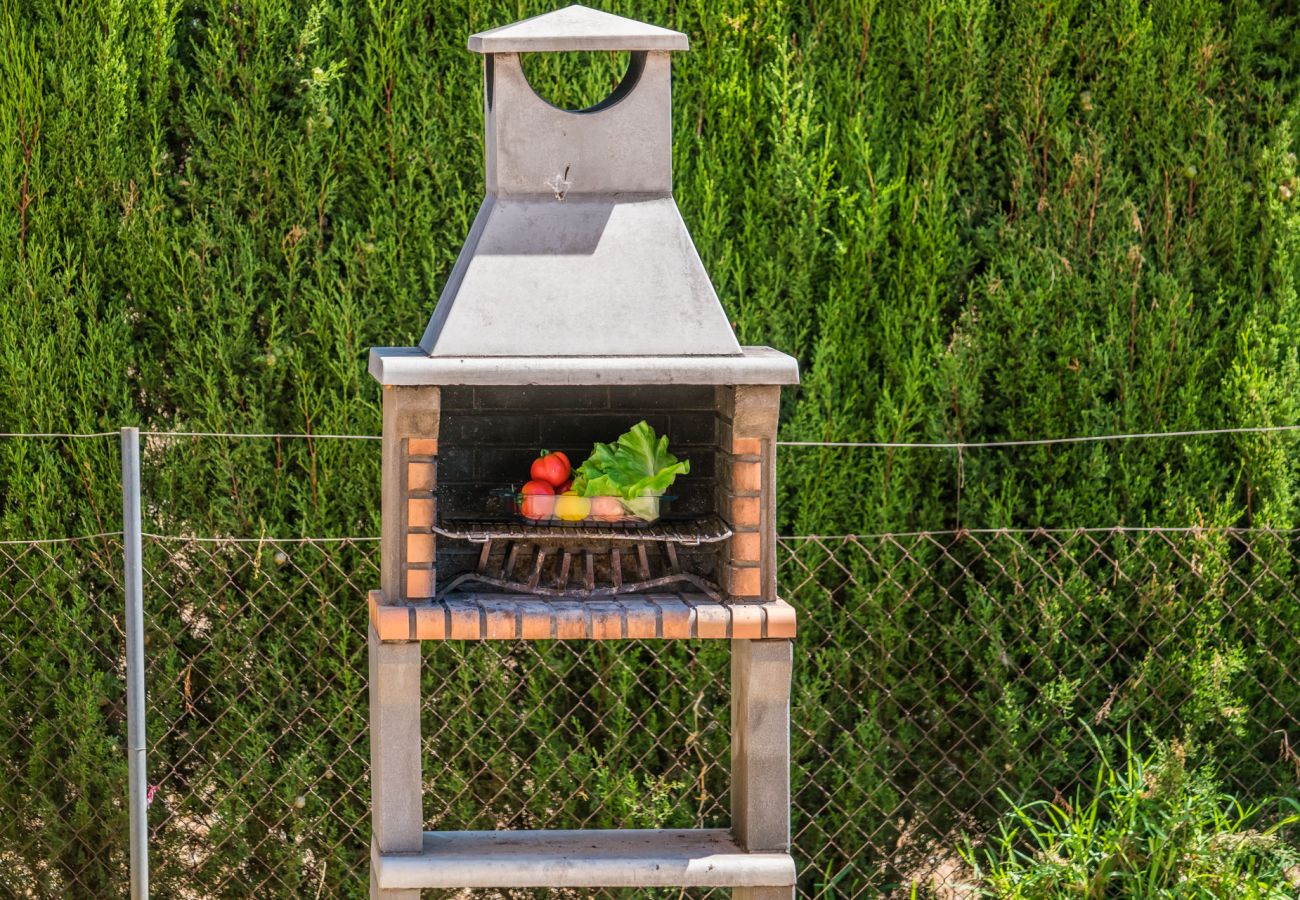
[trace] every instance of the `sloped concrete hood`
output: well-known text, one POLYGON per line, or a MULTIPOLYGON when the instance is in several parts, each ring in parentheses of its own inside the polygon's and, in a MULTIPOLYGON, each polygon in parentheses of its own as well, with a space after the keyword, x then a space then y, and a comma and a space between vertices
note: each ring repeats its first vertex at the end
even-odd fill
POLYGON ((430 357, 619 357, 744 356, 671 194, 670 52, 688 47, 685 34, 576 6, 470 37, 469 48, 484 55, 486 196, 419 346, 430 357), (618 88, 600 104, 581 111, 560 110, 539 97, 524 77, 519 54, 568 50, 630 50, 629 68, 618 88))

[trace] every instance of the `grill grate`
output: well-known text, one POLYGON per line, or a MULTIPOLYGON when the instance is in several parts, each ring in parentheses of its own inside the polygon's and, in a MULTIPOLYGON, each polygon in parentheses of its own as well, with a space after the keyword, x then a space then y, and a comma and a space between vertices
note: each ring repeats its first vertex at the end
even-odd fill
POLYGON ((640 544, 650 542, 692 546, 723 541, 732 536, 731 528, 716 515, 696 520, 684 521, 660 521, 648 525, 634 526, 606 523, 565 526, 551 525, 535 525, 518 522, 498 521, 489 522, 471 521, 435 524, 432 529, 435 533, 445 537, 481 543, 504 540, 533 542, 560 543, 582 540, 620 541, 640 544))
MULTIPOLYGON (((714 600, 721 600, 718 586, 697 574, 684 571, 676 550, 678 543, 665 536, 656 543, 637 541, 631 545, 614 543, 592 548, 590 536, 576 540, 538 540, 532 535, 524 539, 493 535, 484 538, 475 571, 456 576, 439 593, 440 599, 468 584, 552 598, 588 599, 638 593, 688 585, 702 592, 714 600), (625 566, 629 579, 624 577, 625 566)), ((571 529, 553 529, 566 532, 571 529)))

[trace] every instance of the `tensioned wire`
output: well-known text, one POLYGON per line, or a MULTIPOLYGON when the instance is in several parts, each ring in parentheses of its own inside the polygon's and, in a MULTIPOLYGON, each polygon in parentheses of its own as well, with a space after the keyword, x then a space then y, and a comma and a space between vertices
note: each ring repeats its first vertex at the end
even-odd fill
POLYGON ((1280 425, 1276 426, 1250 426, 1164 432, 1151 432, 1018 440, 999 440, 979 442, 847 442, 825 441, 778 441, 777 445, 783 447, 823 447, 846 448, 914 449, 946 449, 965 450, 972 449, 1017 447, 1165 438, 1190 437, 1230 434, 1289 432, 1300 431, 1300 425, 1280 425))
MULTIPOLYGON (((1271 426, 1248 426, 1164 432, 1150 432, 1035 439, 976 442, 881 442, 777 441, 777 447, 807 448, 812 447, 878 449, 929 449, 964 450, 1070 444, 1236 434, 1300 432, 1300 425, 1271 426)), ((964 534, 1057 534, 1114 532, 1219 533, 1268 532, 1282 534, 1300 533, 1300 529, 1275 529, 1266 527, 1142 526, 1098 526, 1054 529, 1032 528, 1001 528, 868 534, 782 536, 783 540, 883 539, 888 538, 954 536, 964 534)), ((229 438, 355 440, 382 440, 382 436, 337 434, 141 431, 141 435, 160 438, 229 438)), ((219 542, 330 542, 378 540, 375 536, 332 537, 327 538, 219 537, 180 536, 145 533, 141 536, 157 540, 219 542)), ((0 438, 100 438, 120 435, 118 431, 85 433, 59 432, 20 433, 0 431, 0 438)), ((121 531, 67 537, 29 540, 0 540, 1 545, 53 543, 122 536, 121 531)))
MULTIPOLYGON (((778 542, 835 541, 865 541, 973 536, 1011 536, 1101 534, 1270 534, 1287 537, 1300 535, 1300 528, 1279 528, 1267 526, 1114 526, 992 528, 969 528, 942 530, 897 532, 789 535, 777 535, 778 542)), ((173 535, 142 532, 142 537, 163 542, 291 544, 357 543, 381 541, 381 537, 374 535, 316 537, 260 537, 173 535)), ((103 538, 122 537, 123 531, 112 531, 92 534, 40 539, 0 539, 0 546, 65 543, 103 538)))
POLYGON ((241 433, 219 432, 161 431, 140 431, 141 436, 164 438, 200 437, 229 438, 293 439, 360 440, 383 440, 380 435, 325 434, 299 433, 241 433))
MULTIPOLYGON (((1293 432, 1300 431, 1300 424, 1293 425, 1247 426, 1161 432, 1148 432, 1050 438, 964 442, 776 441, 778 447, 806 448, 811 447, 878 449, 920 449, 963 450, 1020 447, 1219 435, 1293 432)), ((141 436, 161 438, 233 438, 329 440, 383 440, 380 435, 289 433, 253 433, 186 431, 140 431, 141 436)), ((0 438, 94 438, 117 436, 119 431, 86 433, 44 432, 40 433, 0 433, 0 438)))
POLYGON ((125 532, 119 530, 91 534, 39 539, 6 539, 0 540, 0 546, 17 545, 25 546, 61 543, 66 543, 104 538, 121 538, 125 532))
POLYGON ((25 433, 9 432, 0 432, 0 438, 97 438, 120 435, 119 430, 109 432, 79 433, 55 432, 25 433))
MULTIPOLYGON (((299 439, 374 440, 383 440, 380 435, 323 434, 301 433, 245 433, 223 432, 173 431, 147 431, 143 430, 138 433, 142 436, 164 438, 202 437, 225 438, 299 439)), ((96 438, 121 436, 119 431, 85 433, 57 432, 0 432, 0 438, 96 438)))

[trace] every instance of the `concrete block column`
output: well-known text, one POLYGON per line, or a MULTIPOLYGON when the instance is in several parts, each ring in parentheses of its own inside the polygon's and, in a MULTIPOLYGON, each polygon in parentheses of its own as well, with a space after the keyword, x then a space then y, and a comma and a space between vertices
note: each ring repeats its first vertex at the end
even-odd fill
POLYGON ((435 536, 431 530, 437 511, 437 462, 440 413, 440 389, 435 386, 403 386, 385 385, 383 393, 381 583, 385 604, 432 598, 436 587, 434 574, 435 536))
POLYGON ((717 404, 721 421, 720 438, 723 472, 720 481, 719 508, 735 532, 729 541, 722 568, 721 585, 729 600, 739 602, 772 599, 776 597, 774 524, 775 506, 775 441, 780 402, 780 388, 776 386, 740 385, 719 388, 717 404))
MULTIPOLYGON (((420 644, 416 642, 382 642, 371 626, 368 640, 372 831, 372 851, 380 853, 417 853, 422 849, 423 831, 420 717, 420 644)), ((419 900, 419 891, 380 891, 374 879, 372 862, 371 900, 419 900)))
MULTIPOLYGON (((732 678, 731 793, 733 838, 745 851, 790 851, 790 692, 792 668, 792 640, 741 640, 732 642, 732 678)), ((790 888, 736 889, 732 896, 738 900, 793 900, 794 888, 790 888)))

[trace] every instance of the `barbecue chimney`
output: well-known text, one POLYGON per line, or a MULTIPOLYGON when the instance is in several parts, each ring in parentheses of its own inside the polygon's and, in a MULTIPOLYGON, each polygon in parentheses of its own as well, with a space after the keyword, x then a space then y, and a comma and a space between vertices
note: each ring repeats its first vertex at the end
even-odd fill
POLYGON ((371 789, 374 832, 371 897, 418 900, 419 888, 657 886, 733 887, 739 900, 790 900, 796 873, 789 851, 789 693, 795 611, 777 596, 775 450, 781 386, 798 383, 797 361, 771 348, 739 346, 677 208, 671 189, 670 53, 687 49, 686 35, 577 6, 472 36, 468 48, 483 55, 485 119, 485 197, 418 347, 373 347, 368 368, 383 388, 381 587, 370 594, 371 789), (420 641, 728 639, 732 648, 732 820, 730 830, 423 833, 420 727, 420 641), (540 522, 503 505, 542 447, 567 452, 574 463, 643 420, 671 441, 671 451, 691 465, 674 484, 672 506, 653 521, 540 522), (628 72, 608 98, 586 110, 559 110, 539 97, 524 77, 520 53, 589 50, 630 52, 628 72))

